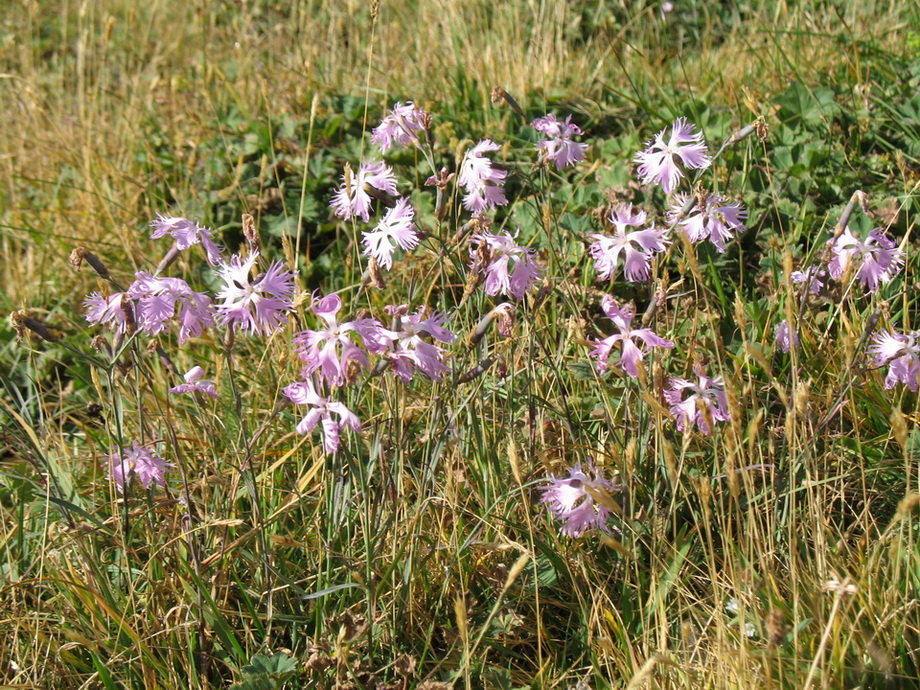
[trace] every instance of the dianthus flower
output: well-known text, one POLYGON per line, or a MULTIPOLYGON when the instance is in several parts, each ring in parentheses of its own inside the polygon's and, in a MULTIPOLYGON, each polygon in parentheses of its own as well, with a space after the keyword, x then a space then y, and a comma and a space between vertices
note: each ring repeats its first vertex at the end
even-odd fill
POLYGON ((306 434, 310 432, 321 422, 324 436, 323 442, 325 453, 334 454, 340 446, 341 429, 346 426, 357 432, 361 430, 361 423, 357 416, 342 403, 331 401, 319 395, 314 386, 312 380, 291 384, 283 389, 284 395, 292 402, 299 405, 307 405, 311 408, 296 426, 296 431, 301 434, 306 434))
POLYGON ((203 368, 199 366, 195 366, 187 372, 184 376, 185 383, 173 387, 169 389, 169 394, 192 394, 199 393, 216 398, 219 397, 214 384, 211 380, 202 380, 204 376, 204 372, 203 368))
POLYGON ((455 339, 456 335, 442 325, 450 318, 444 313, 435 313, 425 319, 425 311, 421 308, 414 314, 408 314, 408 305, 388 306, 386 311, 397 320, 397 324, 392 331, 387 331, 391 334, 391 344, 384 356, 390 361, 393 371, 405 382, 411 381, 415 368, 434 380, 441 380, 441 375, 449 369, 443 362, 446 350, 438 345, 425 340, 426 337, 441 343, 450 343, 455 339))
POLYGON ((875 366, 882 366, 887 363, 889 367, 884 385, 886 389, 892 389, 897 382, 905 383, 912 392, 917 392, 920 375, 920 344, 917 339, 920 335, 917 331, 903 334, 891 330, 873 335, 873 342, 868 349, 869 353, 875 355, 875 366))
POLYGON ((414 228, 414 210, 407 198, 401 198, 396 202, 395 206, 389 209, 373 231, 364 232, 362 240, 365 246, 364 254, 374 257, 379 265, 389 270, 392 266, 392 253, 399 247, 406 251, 417 246, 420 238, 414 228))
POLYGON ((631 324, 635 316, 635 311, 633 305, 625 305, 621 308, 608 294, 602 300, 602 309, 621 332, 593 342, 595 346, 590 355, 597 359, 598 369, 602 372, 606 371, 610 354, 617 341, 622 343, 622 352, 620 358, 620 365, 632 378, 638 378, 638 363, 644 360, 644 352, 633 339, 637 339, 649 347, 674 348, 674 343, 657 335, 649 328, 632 329, 631 324))
POLYGON ((136 300, 136 317, 138 326, 146 333, 154 335, 165 329, 168 321, 172 318, 178 305, 180 326, 178 342, 183 343, 191 337, 198 337, 206 327, 213 326, 214 322, 211 310, 212 299, 205 294, 193 291, 184 280, 177 278, 164 278, 153 276, 143 271, 135 273, 136 279, 126 293, 131 299, 136 300))
POLYGON ((596 472, 589 468, 587 472, 582 470, 580 464, 568 470, 568 477, 559 479, 550 474, 550 485, 541 489, 544 493, 542 502, 546 503, 551 514, 564 523, 560 529, 562 534, 573 538, 581 536, 584 532, 599 529, 609 534, 611 530, 607 524, 611 511, 604 503, 609 494, 619 490, 612 482, 603 478, 599 471, 596 472))
POLYGON ((831 251, 832 257, 828 263, 828 271, 832 278, 839 279, 851 263, 858 268, 856 276, 870 292, 876 292, 880 283, 888 283, 901 269, 904 262, 904 253, 896 249, 896 245, 879 227, 870 231, 865 241, 855 237, 848 226, 838 238, 827 241, 831 251))
POLYGON ((131 476, 136 476, 144 487, 146 489, 150 488, 151 484, 158 484, 165 487, 165 473, 174 465, 161 458, 156 456, 147 448, 134 441, 131 449, 122 448, 120 452, 116 451, 110 457, 110 469, 112 477, 120 491, 124 491, 125 481, 130 482, 131 476))
POLYGON ((713 422, 730 420, 722 376, 711 379, 704 375, 701 370, 696 370, 699 382, 695 384, 680 378, 671 378, 669 382, 670 388, 663 393, 665 399, 671 406, 669 412, 675 417, 678 430, 682 432, 690 431, 695 423, 704 434, 711 434, 713 422), (691 393, 687 398, 682 397, 687 390, 691 393))
POLYGON ((558 171, 569 165, 584 160, 585 154, 588 148, 587 144, 572 141, 572 135, 581 135, 582 131, 577 125, 571 124, 571 114, 564 121, 560 121, 552 114, 548 114, 544 117, 535 119, 530 126, 549 137, 537 143, 536 148, 545 159, 555 164, 558 171))
POLYGON ((216 266, 220 262, 223 249, 216 244, 213 238, 211 230, 183 217, 164 216, 158 212, 157 219, 150 222, 152 228, 151 239, 157 239, 169 234, 175 239, 174 245, 177 250, 183 251, 195 244, 200 243, 204 249, 209 263, 216 266))
MULTIPOLYGON (((731 201, 717 194, 710 194, 706 196, 699 195, 696 204, 688 216, 679 221, 678 226, 687 236, 691 242, 696 243, 709 239, 721 254, 726 250, 726 241, 731 240, 734 235, 745 230, 744 221, 748 214, 738 201, 731 201)), ((674 222, 688 199, 685 194, 677 194, 673 206, 669 213, 669 222, 674 222)))
POLYGON ((98 292, 92 292, 84 299, 85 317, 90 324, 104 324, 121 333, 126 333, 129 324, 135 324, 134 307, 127 293, 121 292, 115 293, 107 297, 98 292))
POLYGON ((784 353, 788 353, 791 349, 799 344, 799 337, 795 329, 790 325, 785 318, 776 325, 774 332, 776 343, 784 353))
POLYGON ((494 296, 500 294, 510 295, 519 300, 523 298, 528 288, 541 277, 543 269, 534 259, 536 253, 533 249, 517 245, 515 241, 517 234, 513 236, 506 231, 499 235, 484 231, 471 237, 470 241, 474 246, 470 252, 473 261, 471 268, 477 267, 477 251, 481 246, 485 246, 490 260, 484 271, 486 276, 484 288, 487 294, 494 296))
POLYGON ((292 296, 294 288, 294 274, 279 261, 272 263, 264 273, 251 280, 250 275, 260 254, 256 252, 246 259, 238 255, 231 256, 229 264, 222 262, 216 271, 224 283, 216 298, 224 301, 215 307, 221 322, 239 330, 257 334, 266 335, 279 328, 287 322, 287 313, 293 310, 292 296))
POLYGON ((386 114, 379 125, 372 132, 371 141, 384 152, 395 146, 400 145, 404 146, 412 144, 417 145, 420 141, 420 134, 425 131, 425 123, 429 117, 427 112, 415 106, 414 102, 409 101, 404 104, 397 102, 391 111, 386 114))
POLYGON ((468 192, 463 201, 463 206, 473 213, 477 213, 490 208, 507 204, 507 200, 503 187, 507 172, 495 166, 491 159, 484 156, 486 152, 499 150, 500 146, 489 139, 483 139, 467 152, 462 162, 458 177, 458 183, 468 192))
POLYGON ((687 123, 686 118, 680 117, 673 122, 669 142, 665 143, 664 136, 667 128, 661 130, 648 144, 646 150, 636 154, 634 161, 639 163, 638 174, 644 184, 654 183, 662 186, 668 195, 677 185, 683 174, 677 164, 678 158, 687 169, 700 169, 708 167, 711 163, 702 134, 695 131, 695 126, 687 123))
POLYGON ((627 228, 643 226, 647 219, 647 212, 639 210, 634 213, 630 204, 613 209, 609 218, 614 230, 613 238, 596 232, 587 236, 596 240, 589 248, 589 253, 595 261, 595 269, 598 273, 598 278, 602 280, 612 279, 618 268, 619 259, 622 253, 625 278, 632 282, 642 282, 650 277, 650 265, 652 256, 665 250, 670 241, 666 239, 667 230, 653 227, 642 230, 627 230, 627 228))
POLYGON ((827 270, 816 266, 811 266, 804 270, 796 270, 791 273, 792 282, 796 284, 808 283, 807 289, 810 293, 815 295, 819 294, 826 284, 822 281, 827 278, 827 270))
POLYGON ((301 375, 306 378, 316 371, 330 386, 343 386, 350 379, 349 364, 357 370, 366 369, 369 363, 367 352, 354 342, 353 337, 357 337, 368 350, 376 354, 384 352, 389 346, 392 334, 384 328, 377 319, 367 318, 339 323, 337 315, 343 305, 339 295, 332 294, 312 301, 311 309, 325 324, 325 328, 317 330, 304 330, 294 336, 295 351, 305 364, 301 375))
POLYGON ((369 222, 371 206, 371 194, 383 193, 396 196, 396 179, 392 169, 381 161, 372 161, 361 164, 356 176, 348 165, 343 176, 343 185, 336 191, 331 204, 336 216, 348 220, 354 217, 360 217, 363 222, 369 222))

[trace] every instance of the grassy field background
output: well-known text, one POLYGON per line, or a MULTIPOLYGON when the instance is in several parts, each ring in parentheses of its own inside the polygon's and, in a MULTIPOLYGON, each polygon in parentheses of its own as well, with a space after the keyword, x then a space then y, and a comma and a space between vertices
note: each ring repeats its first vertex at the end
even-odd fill
MULTIPOLYGON (((915 688, 920 667, 919 402, 903 385, 889 391, 865 350, 872 331, 916 322, 915 226, 920 170, 920 15, 911 2, 780 2, 641 2, 226 2, 20 1, 0 8, 0 277, 4 312, 24 310, 50 326, 62 341, 22 340, 4 322, 0 344, 0 686, 51 688, 474 688, 915 688), (501 143, 515 201, 502 217, 548 265, 545 299, 521 301, 513 339, 465 340, 494 302, 481 293, 463 297, 468 248, 457 241, 464 222, 456 195, 445 220, 436 219, 424 180, 432 171, 410 149, 387 156, 411 191, 431 243, 389 273, 383 291, 363 285, 358 230, 327 207, 346 162, 356 165, 385 109, 410 98, 433 114, 437 162, 455 170, 467 146, 487 136, 501 143), (95 367, 81 302, 104 281, 67 263, 72 248, 86 246, 124 285, 135 271, 155 268, 165 250, 147 231, 157 211, 200 219, 233 251, 242 243, 242 213, 254 215, 266 254, 298 269, 298 313, 286 332, 267 339, 237 339, 231 360, 217 332, 180 346, 166 333, 156 341, 181 372, 200 362, 223 391, 214 403, 167 397, 177 380, 153 349, 139 340, 126 366, 95 367), (679 115, 701 127, 712 149, 760 117, 770 132, 732 145, 713 168, 711 184, 746 204, 749 229, 722 254, 676 243, 650 285, 596 283, 584 240, 606 202, 655 200, 634 182, 633 154, 679 115), (298 412, 281 406, 281 389, 298 376, 289 334, 312 323, 312 290, 347 294, 350 312, 410 301, 453 313, 452 375, 439 382, 371 377, 342 395, 365 423, 336 456, 325 456, 319 436, 294 433, 298 412), (843 284, 804 307, 789 274, 817 256, 857 189, 869 198, 852 225, 885 228, 907 254, 905 271, 871 297, 843 284), (679 346, 640 381, 595 371, 587 342, 605 329, 596 303, 605 291, 645 309, 659 289, 668 299, 654 323, 679 346), (549 475, 591 460, 621 483, 613 534, 565 538, 539 501, 549 475), (724 376, 733 419, 711 437, 677 432, 659 395, 666 375, 688 376, 695 361, 724 376), (489 96, 500 85, 519 102, 527 118, 572 114, 591 147, 587 161, 561 175, 533 165, 533 134, 518 114, 489 96), (121 497, 108 475, 107 456, 121 437, 159 439, 179 466, 166 488, 121 497), (794 317, 802 344, 786 356, 773 345, 774 325, 794 317), (468 381, 459 376, 485 361, 500 363, 468 381)), ((188 253, 172 271, 213 289, 215 281, 199 255, 188 253)))

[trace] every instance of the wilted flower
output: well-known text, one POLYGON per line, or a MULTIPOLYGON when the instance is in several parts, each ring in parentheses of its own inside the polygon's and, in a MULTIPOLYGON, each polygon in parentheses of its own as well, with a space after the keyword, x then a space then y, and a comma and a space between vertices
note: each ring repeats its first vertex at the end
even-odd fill
POLYGON ((884 385, 886 389, 892 389, 897 382, 905 383, 912 392, 917 392, 920 376, 920 344, 918 340, 919 333, 915 331, 905 334, 890 330, 872 336, 874 341, 868 348, 869 354, 875 355, 875 365, 880 367, 887 363, 889 367, 884 385))
POLYGON ((647 213, 641 210, 634 212, 631 204, 613 209, 608 221, 613 225, 614 233, 613 237, 595 233, 587 235, 595 240, 588 250, 595 261, 595 269, 598 273, 598 278, 602 280, 612 279, 618 268, 619 261, 622 253, 624 273, 628 281, 639 282, 649 279, 651 273, 650 264, 652 256, 665 250, 670 241, 666 239, 667 230, 653 227, 642 230, 627 230, 627 228, 643 226, 647 219, 647 213))
POLYGON ((602 307, 605 313, 621 332, 595 341, 595 346, 590 355, 597 359, 598 367, 601 372, 606 371, 609 355, 617 342, 622 342, 622 352, 620 358, 620 365, 632 378, 638 378, 638 363, 644 360, 644 352, 633 339, 637 339, 642 342, 648 347, 674 348, 674 343, 659 336, 650 329, 645 328, 631 329, 631 323, 635 316, 633 305, 626 305, 621 308, 608 294, 602 300, 602 307))
POLYGON ((541 277, 543 269, 534 259, 536 253, 533 249, 517 245, 515 241, 517 233, 513 236, 506 231, 499 235, 484 231, 471 238, 472 247, 470 253, 473 261, 470 267, 477 271, 477 250, 482 245, 487 245, 490 261, 484 269, 486 277, 484 286, 486 293, 493 296, 500 294, 510 295, 519 300, 523 298, 528 288, 541 277))
POLYGON ((799 337, 795 329, 789 323, 785 318, 776 325, 774 333, 777 344, 784 353, 788 353, 791 348, 799 345, 799 337))
POLYGON ((484 139, 467 152, 462 162, 458 177, 458 183, 468 192, 463 201, 465 208, 472 212, 477 213, 486 209, 507 204, 507 199, 502 186, 507 176, 507 172, 495 166, 491 159, 484 156, 486 152, 499 150, 499 145, 488 139, 484 139))
POLYGON ((695 423, 704 434, 711 434, 713 422, 730 420, 722 376, 711 379, 697 369, 698 383, 695 384, 680 378, 671 378, 669 382, 670 389, 663 392, 665 400, 671 405, 669 412, 675 417, 678 430, 685 432, 690 431, 695 423), (691 393, 687 398, 682 397, 687 390, 691 393))
POLYGON ((183 217, 164 216, 158 212, 157 219, 150 222, 152 228, 151 239, 157 239, 169 234, 175 239, 174 245, 177 250, 183 251, 200 242, 206 253, 208 261, 211 265, 216 265, 220 262, 223 249, 216 244, 213 238, 211 230, 183 217))
POLYGON ((357 416, 342 403, 330 401, 317 393, 312 380, 291 384, 283 389, 284 395, 292 402, 299 405, 307 405, 311 408, 295 428, 299 434, 306 434, 313 430, 318 423, 322 423, 324 438, 324 449, 326 453, 333 454, 338 450, 340 444, 341 428, 346 426, 356 431, 360 431, 361 423, 357 416))
POLYGON ((193 291, 185 281, 178 278, 164 278, 152 276, 144 271, 140 271, 135 274, 136 279, 129 288, 126 294, 136 302, 136 317, 138 326, 146 333, 154 335, 164 330, 169 320, 174 316, 177 305, 180 324, 179 342, 183 343, 191 337, 197 337, 207 327, 213 326, 214 321, 211 311, 212 299, 205 294, 193 291))
POLYGON ((610 493, 620 490, 610 481, 603 478, 600 471, 596 472, 589 468, 584 472, 579 464, 568 470, 568 477, 559 479, 550 474, 550 485, 541 489, 544 493, 542 500, 556 519, 565 522, 560 529, 562 534, 571 537, 579 537, 585 532, 594 529, 599 529, 608 533, 612 532, 607 523, 611 511, 604 503, 610 501, 610 493))
POLYGON ((363 232, 363 241, 365 247, 364 254, 374 257, 380 265, 389 270, 392 266, 392 253, 399 247, 406 251, 418 246, 419 238, 414 228, 414 210, 407 198, 401 198, 396 202, 395 206, 389 209, 373 231, 363 232))
POLYGON ((344 183, 335 193, 331 204, 336 216, 348 220, 354 217, 360 217, 364 223, 369 221, 371 206, 371 193, 384 193, 390 195, 396 195, 396 179, 392 169, 381 161, 362 162, 357 175, 353 175, 351 168, 347 165, 342 178, 344 183))
POLYGON ((880 283, 888 283, 901 269, 904 262, 904 253, 896 249, 896 245, 879 227, 870 231, 865 241, 858 239, 847 226, 839 237, 828 241, 833 256, 828 263, 828 270, 832 278, 839 279, 851 263, 858 268, 856 276, 870 292, 876 292, 880 283))
POLYGON ((185 382, 169 389, 169 394, 190 394, 199 393, 217 398, 218 394, 212 381, 208 380, 202 380, 204 376, 204 372, 203 368, 199 366, 195 366, 184 375, 185 382))
POLYGON ((215 307, 219 317, 223 323, 240 330, 265 335, 279 328, 287 322, 287 313, 293 310, 292 296, 294 287, 294 274, 279 261, 272 263, 266 272, 251 280, 250 274, 258 258, 259 253, 254 253, 246 260, 238 255, 231 256, 229 264, 221 263, 217 270, 218 276, 224 281, 224 285, 217 295, 223 302, 215 307))
POLYGON ((662 130, 650 141, 646 150, 636 154, 634 161, 639 163, 638 172, 641 181, 646 184, 653 183, 661 185, 666 193, 670 194, 684 175, 676 163, 678 158, 687 169, 700 169, 708 167, 711 163, 702 134, 695 131, 695 126, 687 123, 686 118, 681 117, 675 120, 667 143, 663 140, 666 128, 662 130))
MULTIPOLYGON (((748 214, 738 201, 731 201, 717 194, 704 195, 700 194, 691 214, 679 221, 678 226, 687 236, 690 241, 694 243, 709 239, 720 253, 726 251, 726 242, 732 239, 734 235, 745 230, 744 221, 748 214)), ((674 223, 689 198, 683 194, 677 194, 669 216, 669 222, 674 223)))
POLYGON ((122 448, 120 452, 116 451, 110 457, 110 466, 111 474, 119 490, 124 491, 125 481, 130 482, 131 476, 136 476, 144 487, 146 489, 150 488, 151 484, 158 484, 165 487, 165 473, 174 465, 161 458, 156 456, 147 448, 134 441, 130 450, 122 448))
POLYGON ((548 114, 544 117, 535 119, 530 126, 549 137, 537 143, 536 148, 546 159, 554 163, 558 171, 575 162, 584 160, 585 153, 588 148, 587 144, 579 143, 572 141, 572 135, 581 135, 582 131, 577 125, 571 124, 571 114, 564 121, 560 121, 552 114, 548 114))
POLYGON ((429 116, 427 112, 415 106, 414 102, 409 101, 404 104, 397 102, 391 111, 386 114, 379 125, 374 129, 371 135, 371 141, 384 152, 397 145, 403 145, 418 144, 420 140, 419 134, 425 131, 425 123, 429 116))
POLYGON ((398 318, 398 324, 393 331, 386 332, 392 334, 390 347, 385 355, 390 362, 394 372, 402 379, 407 382, 412 379, 414 369, 417 369, 432 379, 439 380, 448 367, 443 363, 445 349, 433 343, 425 341, 426 337, 441 343, 450 343, 455 339, 456 335, 442 325, 449 319, 448 314, 436 313, 425 319, 423 309, 419 309, 415 314, 407 314, 408 306, 402 305, 398 307, 388 307, 386 310, 398 318))

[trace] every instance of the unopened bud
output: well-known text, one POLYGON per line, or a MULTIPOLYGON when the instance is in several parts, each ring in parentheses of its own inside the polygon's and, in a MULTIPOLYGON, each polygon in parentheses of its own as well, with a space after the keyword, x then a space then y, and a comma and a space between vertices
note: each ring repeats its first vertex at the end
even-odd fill
POLYGON ((54 343, 59 342, 60 338, 52 333, 46 325, 35 319, 29 316, 27 311, 23 310, 17 310, 10 314, 10 323, 17 335, 17 341, 21 342, 25 335, 26 330, 30 331, 44 340, 54 343))
POLYGON ((467 383, 473 380, 487 371, 494 362, 496 358, 495 356, 489 356, 482 360, 474 367, 462 375, 458 379, 458 383, 467 383))

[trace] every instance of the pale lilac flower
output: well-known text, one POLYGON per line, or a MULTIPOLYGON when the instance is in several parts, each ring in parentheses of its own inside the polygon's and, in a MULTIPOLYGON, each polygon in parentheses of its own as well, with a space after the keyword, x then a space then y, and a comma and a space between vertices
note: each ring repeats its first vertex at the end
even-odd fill
POLYGON ((223 249, 215 243, 211 230, 183 217, 165 216, 157 212, 157 219, 150 222, 152 228, 151 239, 157 239, 169 234, 175 239, 174 245, 177 250, 183 251, 195 244, 200 243, 204 249, 209 263, 216 266, 220 262, 223 249))
POLYGON ((888 331, 873 335, 873 342, 868 349, 869 354, 875 355, 875 365, 880 367, 887 363, 889 367, 884 385, 886 389, 892 389, 897 382, 905 383, 912 392, 918 391, 918 379, 920 379, 920 344, 918 340, 920 332, 914 331, 906 334, 902 334, 894 331, 888 331))
POLYGON ((704 434, 711 434, 713 423, 730 419, 722 376, 710 379, 698 369, 696 373, 699 381, 695 384, 680 378, 671 378, 669 382, 670 389, 663 392, 665 400, 671 405, 670 412, 675 418, 677 427, 681 432, 690 431, 695 423, 704 434), (689 397, 683 398, 685 392, 690 392, 689 397))
POLYGON ((664 136, 667 128, 663 129, 650 141, 646 150, 636 154, 634 161, 639 163, 638 172, 641 181, 645 184, 653 183, 661 185, 666 193, 670 194, 683 176, 677 162, 678 158, 687 169, 700 169, 708 167, 711 163, 702 134, 695 131, 695 126, 687 123, 686 118, 680 117, 673 122, 669 140, 665 143, 664 136))
POLYGON ((587 235, 596 240, 589 248, 589 253, 595 261, 595 269, 598 273, 598 278, 602 280, 612 279, 618 268, 619 261, 622 254, 624 275, 630 282, 641 282, 647 280, 651 275, 650 265, 652 256, 665 250, 670 242, 666 237, 667 230, 651 227, 641 230, 627 230, 631 227, 639 228, 647 221, 647 212, 639 210, 634 213, 630 204, 613 209, 609 220, 614 230, 613 237, 595 233, 587 235))
POLYGON ((187 372, 184 376, 185 383, 172 387, 169 391, 170 394, 191 394, 200 393, 217 399, 218 395, 212 380, 202 380, 204 376, 204 372, 203 368, 199 366, 195 366, 187 372))
POLYGON ((791 275, 792 282, 796 284, 808 283, 808 291, 815 295, 819 295, 825 284, 823 281, 827 276, 827 271, 817 266, 809 266, 805 271, 797 270, 792 272, 791 275))
POLYGON ((881 228, 876 228, 870 231, 865 241, 855 237, 848 226, 839 237, 828 241, 833 256, 828 263, 828 271, 832 278, 839 279, 851 263, 858 268, 856 276, 870 292, 876 292, 880 283, 888 283, 901 269, 904 262, 904 253, 898 250, 895 243, 887 236, 881 228))
POLYGON ((487 294, 494 296, 500 294, 510 295, 519 300, 523 298, 528 288, 541 277, 543 267, 535 261, 536 250, 516 244, 517 232, 513 236, 506 231, 499 235, 483 231, 482 233, 472 236, 470 242, 475 246, 471 248, 470 253, 473 260, 471 268, 476 266, 477 250, 483 243, 487 246, 491 261, 485 268, 486 278, 484 288, 487 294))
POLYGON ((85 299, 83 303, 85 310, 85 318, 91 324, 104 324, 121 333, 126 333, 129 322, 129 312, 131 312, 133 322, 133 304, 127 294, 122 292, 114 293, 108 297, 104 297, 100 292, 92 292, 85 299))
POLYGON ((384 329, 377 319, 367 318, 339 323, 337 315, 343 305, 339 295, 331 294, 319 299, 313 299, 311 310, 325 323, 325 328, 317 330, 304 330, 294 336, 295 351, 305 364, 301 375, 306 378, 316 371, 330 386, 344 386, 348 378, 349 362, 359 370, 368 368, 369 362, 367 353, 352 339, 356 337, 371 353, 379 354, 387 350, 391 342, 393 333, 384 329))
POLYGON ((584 472, 579 464, 568 470, 569 477, 559 479, 550 474, 550 485, 541 489, 544 493, 542 500, 556 519, 564 522, 560 529, 562 534, 575 539, 587 531, 599 529, 607 533, 612 531, 607 524, 611 511, 604 503, 604 496, 619 490, 610 480, 604 479, 599 471, 595 472, 590 467, 584 472))
POLYGON ((229 263, 221 263, 216 272, 224 283, 216 298, 224 301, 215 308, 221 322, 236 329, 256 334, 267 335, 287 322, 287 314, 293 310, 292 296, 294 288, 294 274, 279 261, 272 263, 264 273, 251 280, 250 275, 259 255, 256 251, 247 260, 238 255, 231 256, 229 263))
POLYGON ((319 395, 314 386, 312 380, 291 384, 283 389, 284 395, 292 402, 299 405, 307 405, 311 408, 296 426, 296 431, 301 434, 306 434, 312 431, 318 423, 322 424, 324 437, 323 442, 325 453, 334 454, 339 448, 342 427, 348 427, 357 432, 361 430, 361 423, 357 416, 342 403, 331 401, 319 395))
POLYGON ((126 294, 136 302, 136 318, 138 326, 146 333, 154 335, 163 331, 176 312, 177 306, 180 325, 179 342, 184 344, 189 338, 199 336, 205 328, 215 325, 212 313, 212 299, 203 293, 195 292, 183 279, 153 276, 143 271, 135 273, 135 280, 129 288, 126 294))
POLYGON ((364 232, 362 240, 365 246, 364 254, 374 257, 379 265, 388 270, 392 267, 392 253, 399 247, 406 251, 417 246, 419 242, 419 237, 414 227, 414 210, 407 198, 401 198, 396 202, 395 206, 389 209, 373 231, 364 232))
POLYGON ((165 474, 174 464, 154 455, 150 450, 134 441, 131 449, 122 448, 120 452, 116 451, 110 455, 110 468, 111 474, 119 490, 124 491, 125 483, 130 482, 131 476, 136 476, 146 490, 150 488, 151 484, 158 484, 165 487, 165 474))
POLYGON ((634 339, 638 339, 648 347, 674 348, 674 343, 657 335, 649 328, 632 329, 631 324, 635 316, 634 306, 630 305, 619 306, 612 297, 606 294, 602 300, 602 307, 605 313, 619 329, 620 333, 594 341, 595 346, 590 355, 597 359, 598 369, 602 372, 606 371, 609 357, 613 348, 618 342, 622 343, 622 352, 620 358, 620 367, 634 378, 638 378, 638 363, 644 360, 644 353, 634 339))
POLYGON ((425 319, 425 309, 420 309, 414 314, 408 314, 408 305, 387 306, 387 312, 397 318, 398 322, 393 331, 387 331, 392 334, 390 347, 384 355, 390 362, 393 370, 404 382, 411 381, 415 368, 430 378, 439 381, 448 368, 443 362, 447 349, 424 339, 428 338, 441 343, 451 343, 457 336, 442 325, 450 319, 446 313, 436 313, 425 319))
POLYGON ((420 134, 425 131, 425 123, 429 117, 427 112, 415 106, 414 102, 409 101, 404 104, 397 102, 391 111, 386 114, 379 125, 372 132, 371 141, 384 152, 397 145, 417 145, 420 141, 420 134))
MULTIPOLYGON (((726 250, 726 241, 730 240, 737 234, 745 230, 744 221, 748 214, 738 201, 731 201, 717 194, 711 194, 703 198, 701 194, 689 216, 679 221, 678 226, 687 236, 691 242, 696 243, 709 239, 721 254, 726 250)), ((673 223, 678 217, 688 199, 687 195, 677 194, 673 205, 668 215, 669 221, 673 223)))
POLYGON ((544 117, 535 119, 530 126, 549 137, 537 143, 536 148, 545 159, 554 163, 558 171, 569 165, 584 160, 585 154, 588 148, 587 144, 572 141, 572 135, 581 135, 582 131, 577 125, 571 124, 571 114, 564 121, 560 121, 552 114, 548 114, 544 117))
POLYGON ((784 319, 776 325, 774 332, 776 343, 784 353, 788 353, 792 348, 798 346, 799 342, 799 336, 795 329, 789 323, 786 319, 784 319))
POLYGON ((346 166, 346 170, 343 176, 343 185, 336 191, 331 204, 336 216, 348 220, 354 217, 360 217, 363 222, 369 222, 371 206, 371 193, 377 196, 381 193, 396 196, 396 179, 392 169, 381 161, 362 162, 357 175, 352 174, 350 166, 346 166))
POLYGON ((490 208, 507 204, 507 199, 502 186, 507 176, 507 171, 497 168, 491 159, 485 157, 484 153, 497 150, 501 147, 489 139, 483 139, 465 154, 458 176, 458 183, 466 190, 467 194, 463 201, 464 207, 473 213, 477 213, 490 208))

